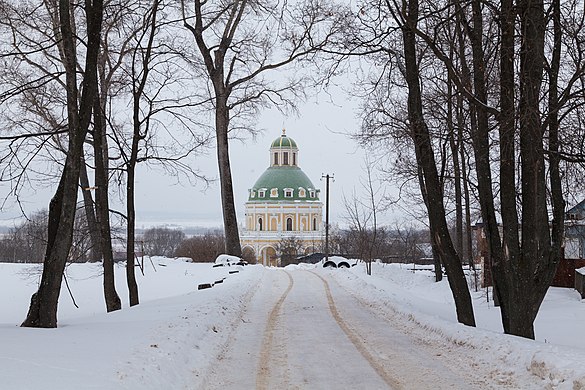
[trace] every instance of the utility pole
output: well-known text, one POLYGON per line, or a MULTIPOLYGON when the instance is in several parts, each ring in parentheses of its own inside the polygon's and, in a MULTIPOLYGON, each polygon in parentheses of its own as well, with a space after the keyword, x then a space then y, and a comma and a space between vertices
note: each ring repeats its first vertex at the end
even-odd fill
POLYGON ((325 234, 325 264, 329 258, 329 184, 330 180, 334 181, 334 176, 332 173, 331 175, 327 174, 322 174, 322 179, 325 178, 326 180, 326 211, 325 234))

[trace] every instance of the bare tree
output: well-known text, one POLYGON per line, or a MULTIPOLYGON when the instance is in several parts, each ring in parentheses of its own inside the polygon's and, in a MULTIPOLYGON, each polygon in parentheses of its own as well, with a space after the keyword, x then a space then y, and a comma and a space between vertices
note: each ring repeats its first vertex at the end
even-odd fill
POLYGON ((135 181, 137 165, 142 162, 161 165, 169 174, 177 176, 184 173, 189 181, 196 179, 207 180, 188 164, 184 160, 208 144, 209 137, 203 132, 195 131, 199 125, 192 116, 186 115, 184 111, 202 103, 195 100, 195 94, 186 89, 184 71, 185 63, 179 54, 184 49, 175 47, 174 37, 172 33, 172 22, 166 18, 166 3, 156 0, 151 3, 137 3, 130 9, 123 8, 128 18, 121 28, 130 30, 130 39, 121 43, 120 53, 125 55, 120 60, 123 77, 121 90, 129 94, 132 107, 132 114, 128 121, 131 125, 131 133, 125 133, 123 124, 113 132, 112 137, 118 148, 120 162, 117 169, 120 175, 125 174, 125 187, 126 209, 126 274, 131 306, 139 303, 138 287, 134 273, 135 251, 135 225, 136 221, 135 198, 135 181), (162 143, 163 133, 166 133, 167 144, 162 143))
POLYGON ((46 210, 33 213, 26 221, 10 229, 0 242, 0 261, 4 262, 25 263, 41 263, 46 249, 48 214, 46 210))
POLYGON ((156 227, 145 230, 142 239, 144 243, 144 253, 150 256, 163 256, 170 257, 174 255, 179 245, 185 238, 185 234, 180 230, 173 229, 162 227, 156 227))
MULTIPOLYGON (((60 43, 59 18, 54 0, 45 0, 41 7, 17 3, 2 3, 2 10, 11 16, 0 23, 10 33, 2 44, 7 46, 8 58, 14 59, 1 78, 4 88, 0 96, 0 104, 5 104, 1 117, 4 132, 0 137, 7 145, 0 155, 1 172, 0 181, 9 181, 12 189, 9 193, 19 201, 20 190, 31 180, 41 178, 38 182, 46 186, 50 177, 58 177, 56 170, 63 165, 62 161, 68 150, 66 132, 66 83, 63 76, 63 51, 60 43)), ((121 177, 131 148, 123 131, 125 123, 131 123, 118 108, 120 102, 127 104, 132 82, 141 79, 142 73, 133 78, 132 65, 140 69, 145 44, 151 31, 150 3, 138 2, 115 3, 107 2, 104 30, 98 55, 98 79, 93 104, 93 121, 86 144, 92 146, 84 151, 80 173, 80 182, 84 197, 86 215, 93 243, 94 258, 103 257, 104 273, 104 293, 108 311, 119 309, 121 305, 115 289, 110 227, 109 189, 110 173, 118 174, 118 184, 124 181, 121 177), (93 166, 96 175, 92 186, 89 171, 93 166), (108 143, 115 140, 119 151, 109 148, 108 143), (110 164, 117 161, 119 165, 110 170, 110 164), (91 196, 95 190, 95 202, 91 196)), ((185 173, 189 180, 200 177, 190 164, 183 162, 194 150, 206 143, 207 136, 201 135, 193 118, 179 111, 193 106, 193 94, 171 86, 175 84, 185 85, 185 77, 177 70, 186 67, 171 58, 180 51, 170 37, 179 36, 171 31, 172 20, 157 20, 156 32, 165 26, 163 38, 157 37, 153 56, 146 60, 157 76, 149 78, 141 96, 140 121, 141 138, 137 162, 148 161, 163 167, 170 174, 185 173), (168 131, 165 139, 161 131, 155 132, 155 128, 168 131)), ((73 18, 72 27, 79 37, 75 43, 82 48, 78 50, 81 54, 87 45, 84 26, 73 18)), ((82 75, 84 55, 75 59, 77 71, 82 75)), ((81 17, 82 7, 73 7, 76 13, 81 17)))
MULTIPOLYGON (((2 24, 6 26, 6 37, 13 36, 3 42, 7 45, 7 57, 11 58, 2 77, 3 84, 9 87, 2 96, 8 103, 5 121, 17 125, 5 131, 9 134, 5 139, 11 141, 6 156, 12 162, 19 161, 23 162, 8 168, 16 174, 11 177, 12 191, 18 202, 20 189, 30 180, 37 185, 47 185, 47 175, 35 171, 37 165, 33 160, 47 159, 46 165, 61 166, 67 152, 67 139, 58 135, 64 131, 66 120, 66 102, 65 81, 60 78, 63 54, 59 49, 58 38, 52 33, 59 30, 59 18, 55 11, 56 5, 55 1, 43 0, 40 5, 32 8, 30 4, 20 4, 16 2, 3 2, 4 15, 2 24), (11 119, 15 114, 14 110, 23 111, 24 115, 19 115, 11 119), (46 139, 42 138, 47 135, 51 136, 46 139)), ((98 243, 99 239, 91 192, 83 191, 84 208, 89 229, 89 237, 92 242, 92 261, 99 261, 100 256, 98 243)), ((82 188, 89 188, 89 181, 84 155, 80 173, 80 184, 82 188)), ((82 70, 83 64, 77 63, 77 68, 82 70)))
POLYGON ((582 95, 582 88, 574 88, 574 81, 583 75, 582 58, 574 69, 567 69, 564 88, 565 98, 559 99, 559 53, 561 49, 560 2, 547 9, 542 2, 503 1, 500 8, 494 8, 500 21, 499 30, 500 41, 499 54, 500 76, 495 84, 499 87, 499 111, 488 101, 485 44, 483 36, 485 9, 479 1, 471 2, 471 19, 466 28, 473 50, 473 95, 462 83, 453 65, 435 43, 436 38, 423 31, 416 32, 447 66, 459 88, 474 105, 477 116, 477 126, 473 134, 479 196, 493 274, 496 296, 501 305, 504 332, 534 339, 533 322, 555 272, 560 257, 563 238, 564 203, 559 168, 558 110, 572 111, 571 100, 582 95), (494 115, 499 133, 499 197, 503 231, 500 237, 492 179, 491 142, 489 115, 494 115), (550 41, 552 59, 547 60, 545 46, 550 41), (518 26, 522 38, 518 44, 513 34, 518 26), (547 65, 549 80, 548 85, 542 75, 547 65), (548 96, 548 107, 542 103, 541 94, 548 96), (551 23, 553 28, 547 31, 547 23, 551 23), (549 223, 549 211, 554 219, 549 223), (546 140, 549 152, 547 162, 546 140), (547 202, 552 206, 548 211, 547 202))
POLYGON ((416 55, 416 31, 419 18, 419 7, 418 0, 403 1, 401 7, 395 10, 395 16, 402 30, 405 67, 405 77, 408 87, 408 116, 412 138, 414 142, 417 162, 422 171, 421 192, 425 193, 432 239, 438 252, 439 256, 449 275, 448 279, 455 301, 458 321, 466 325, 475 326, 475 322, 472 303, 465 276, 461 267, 461 262, 452 242, 446 221, 441 184, 437 172, 437 167, 428 128, 424 119, 421 95, 418 62, 416 55), (398 12, 402 13, 398 16, 398 12))
POLYGON ((149 129, 149 117, 141 117, 141 108, 146 86, 151 69, 153 43, 157 29, 157 18, 159 10, 159 1, 155 0, 145 16, 145 21, 141 31, 138 36, 137 43, 133 52, 131 64, 132 92, 132 104, 133 112, 132 119, 133 129, 130 153, 125 162, 125 166, 127 178, 126 195, 127 240, 126 247, 127 254, 126 261, 126 272, 130 306, 139 304, 138 287, 135 276, 134 264, 135 256, 135 172, 138 160, 139 144, 147 136, 149 129))
POLYGON ((95 169, 95 198, 96 222, 98 225, 98 237, 99 249, 103 263, 104 275, 103 285, 107 311, 109 312, 121 309, 121 301, 115 287, 114 265, 110 219, 109 198, 109 172, 108 145, 106 135, 106 107, 107 85, 104 75, 104 55, 102 54, 99 59, 98 65, 99 79, 99 85, 96 84, 96 95, 94 101, 94 125, 93 138, 95 169))
POLYGON ((48 328, 57 326, 57 307, 64 267, 71 245, 83 144, 90 122, 93 102, 97 80, 97 55, 99 47, 103 7, 103 3, 99 0, 84 5, 85 19, 88 46, 86 52, 81 95, 77 81, 77 53, 72 25, 76 17, 69 1, 61 0, 53 12, 58 12, 60 30, 55 32, 59 36, 63 55, 62 59, 66 78, 68 129, 68 144, 67 156, 59 185, 49 207, 48 240, 41 283, 37 292, 32 296, 28 314, 22 326, 48 328))
POLYGON ((393 252, 397 254, 398 259, 404 262, 410 262, 415 263, 420 259, 425 256, 422 246, 424 243, 428 243, 430 236, 428 230, 420 229, 417 229, 413 224, 397 223, 392 231, 392 236, 394 237, 393 248, 393 252))
POLYGON ((295 235, 290 237, 283 237, 277 244, 275 249, 280 262, 280 266, 283 267, 290 264, 294 264, 296 259, 299 255, 302 247, 302 243, 295 235))
MULTIPOLYGON (((63 133, 66 123, 66 82, 60 78, 63 54, 55 31, 59 31, 59 19, 54 1, 44 0, 42 6, 30 10, 27 4, 11 4, 4 22, 14 38, 10 43, 11 51, 9 55, 13 60, 10 64, 6 77, 2 79, 3 85, 15 85, 5 96, 7 106, 5 122, 17 124, 6 138, 15 148, 10 148, 6 156, 11 162, 20 160, 25 155, 24 163, 17 165, 14 175, 9 178, 14 185, 14 195, 18 202, 20 189, 25 181, 20 179, 26 177, 38 186, 45 186, 52 181, 52 174, 46 171, 38 171, 38 166, 59 167, 67 153, 67 140, 63 133), (9 116, 14 116, 14 110, 24 111, 19 119, 11 121, 9 116)), ((110 229, 108 216, 109 210, 107 206, 108 188, 96 176, 95 185, 90 184, 91 150, 85 149, 82 155, 82 163, 80 169, 80 187, 83 196, 85 219, 89 229, 83 238, 91 238, 89 261, 100 261, 103 256, 105 297, 108 311, 121 308, 115 289, 113 279, 113 265, 111 253, 111 244, 104 246, 103 242, 110 242, 109 232, 107 238, 102 237, 103 232, 110 229), (107 205, 103 208, 101 199, 105 199, 107 205), (93 189, 96 193, 96 201, 94 204, 93 189), (101 209, 106 209, 104 218, 101 209)), ((94 136, 104 129, 100 110, 94 108, 94 125, 89 134, 94 136)), ((87 143, 100 147, 99 139, 94 142, 90 137, 87 143)), ((96 174, 102 164, 97 163, 97 157, 101 155, 93 150, 96 157, 96 174)), ((102 50, 98 55, 100 64, 104 56, 102 50)), ((82 64, 78 63, 76 69, 82 69, 82 64)), ((86 42, 77 41, 76 44, 82 45, 86 42)), ((78 259, 85 259, 85 253, 78 259)))
MULTIPOLYGON (((293 105, 291 98, 299 97, 302 93, 302 87, 308 81, 301 70, 296 70, 296 77, 290 77, 283 82, 268 79, 266 74, 300 62, 309 63, 335 38, 336 34, 344 28, 342 6, 335 8, 321 1, 306 1, 295 3, 270 1, 264 2, 237 0, 222 2, 212 2, 196 0, 192 3, 182 0, 181 5, 184 25, 192 35, 203 66, 202 72, 209 81, 209 91, 214 112, 214 122, 227 253, 240 256, 241 251, 234 200, 229 151, 229 133, 237 128, 233 121, 236 116, 253 116, 259 108, 270 104, 293 105)), ((327 72, 327 67, 322 61, 321 70, 327 72)))
POLYGON ((380 238, 378 234, 378 221, 379 213, 383 212, 388 207, 384 205, 385 195, 385 187, 379 184, 374 184, 373 171, 374 167, 373 162, 366 157, 364 166, 365 174, 365 178, 360 180, 361 188, 364 194, 361 198, 356 194, 355 188, 352 197, 348 199, 344 194, 343 199, 346 212, 346 217, 350 225, 350 229, 355 230, 359 237, 359 257, 366 262, 367 275, 371 275, 372 271, 372 260, 380 254, 378 250, 380 247, 380 238))
POLYGON ((187 257, 191 258, 193 262, 213 262, 219 254, 223 253, 225 246, 224 236, 222 232, 208 232, 203 235, 193 236, 182 241, 178 246, 174 254, 176 257, 187 257))

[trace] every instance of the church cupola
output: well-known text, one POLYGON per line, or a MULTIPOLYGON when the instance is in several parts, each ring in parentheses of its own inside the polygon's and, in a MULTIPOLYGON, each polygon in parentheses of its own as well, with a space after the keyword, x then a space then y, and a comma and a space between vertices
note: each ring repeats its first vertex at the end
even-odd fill
POLYGON ((271 167, 288 166, 298 166, 298 148, 296 142, 291 138, 286 135, 286 130, 282 129, 282 135, 272 142, 270 150, 271 161, 270 165, 271 167))
POLYGON ((297 251, 297 255, 308 254, 318 252, 324 241, 324 226, 322 222, 322 214, 323 205, 319 199, 319 191, 299 166, 297 143, 287 135, 283 128, 282 134, 270 144, 270 164, 249 190, 248 200, 245 205, 245 226, 240 236, 242 243, 242 250, 251 258, 265 265, 286 265, 286 261, 280 258, 279 248, 285 240, 293 239, 301 245, 297 251))

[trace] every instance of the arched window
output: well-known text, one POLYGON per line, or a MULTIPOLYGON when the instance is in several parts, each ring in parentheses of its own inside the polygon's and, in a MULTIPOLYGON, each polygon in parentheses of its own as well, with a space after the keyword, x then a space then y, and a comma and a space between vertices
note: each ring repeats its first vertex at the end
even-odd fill
POLYGON ((293 229, 292 230, 292 225, 293 223, 292 218, 287 218, 286 223, 286 230, 288 231, 292 231, 293 229))
POLYGON ((283 165, 289 165, 289 159, 288 152, 284 152, 283 155, 283 165))
POLYGON ((297 165, 296 158, 296 153, 293 152, 293 158, 292 165, 295 166, 297 165))
POLYGON ((262 218, 259 218, 258 221, 259 230, 262 231, 263 229, 263 222, 262 218))
POLYGON ((278 165, 279 163, 278 154, 276 151, 274 154, 274 165, 278 165))
POLYGON ((317 221, 315 217, 313 220, 313 228, 312 230, 316 231, 317 229, 317 221))

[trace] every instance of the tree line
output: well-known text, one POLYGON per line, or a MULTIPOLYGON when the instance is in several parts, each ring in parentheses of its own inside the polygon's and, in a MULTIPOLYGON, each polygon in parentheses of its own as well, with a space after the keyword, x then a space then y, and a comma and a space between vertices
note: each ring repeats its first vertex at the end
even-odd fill
MULTIPOLYGON (((183 257, 199 263, 213 263, 217 256, 225 252, 225 237, 221 230, 212 230, 188 236, 180 229, 164 227, 148 228, 138 234, 136 238, 138 243, 137 254, 149 256, 161 256, 171 258, 183 257)), ((31 215, 30 219, 8 230, 0 240, 0 262, 11 263, 42 263, 47 243, 48 211, 40 211, 31 215)), ((416 263, 429 256, 425 249, 428 243, 429 231, 409 226, 386 227, 379 227, 376 242, 371 252, 371 257, 388 262, 416 263)), ((353 227, 333 229, 330 240, 330 252, 354 259, 366 260, 370 254, 370 247, 366 244, 374 234, 373 230, 359 231, 353 227)), ((72 246, 67 262, 91 262, 93 249, 88 234, 88 226, 83 213, 77 213, 72 246)), ((295 236, 281 240, 275 249, 283 265, 298 263, 304 254, 301 250, 301 243, 295 236)), ((114 250, 123 248, 126 240, 120 235, 124 232, 117 227, 113 238, 114 250)), ((257 263, 254 253, 247 257, 244 253, 243 258, 250 264, 257 263)), ((114 257, 115 262, 125 261, 125 257, 114 257)), ((323 252, 325 248, 317 247, 316 252, 323 252)))
MULTIPOLYGON (((213 262, 217 256, 225 251, 225 240, 222 232, 218 230, 212 230, 188 237, 182 230, 164 227, 153 227, 144 230, 137 235, 137 255, 173 257, 184 257, 189 258, 194 262, 213 262)), ((47 243, 48 211, 37 211, 29 217, 29 219, 8 230, 0 239, 0 262, 9 263, 43 263, 43 257, 46 251, 47 243)), ((94 251, 88 232, 88 226, 84 213, 77 213, 73 234, 72 247, 66 262, 70 263, 92 262, 94 251)), ((112 238, 114 243, 113 248, 114 252, 124 249, 126 244, 123 230, 117 227, 112 238)), ((119 256, 112 259, 118 262, 127 260, 119 256)))

